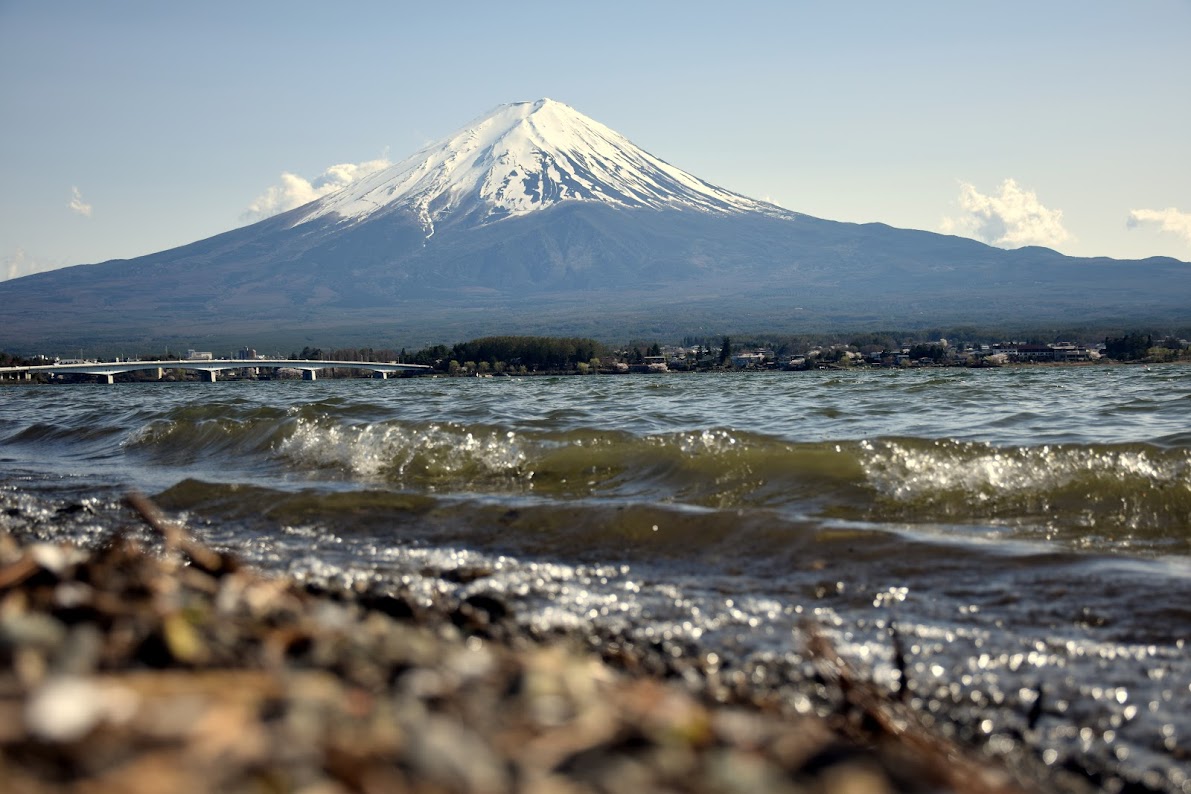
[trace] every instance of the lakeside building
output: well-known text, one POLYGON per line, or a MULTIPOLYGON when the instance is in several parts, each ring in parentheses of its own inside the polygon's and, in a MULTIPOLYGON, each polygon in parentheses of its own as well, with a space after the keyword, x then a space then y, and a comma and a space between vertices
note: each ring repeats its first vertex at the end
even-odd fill
POLYGON ((759 368, 764 366, 766 358, 764 352, 747 352, 731 355, 731 361, 732 365, 737 368, 759 368))
POLYGON ((1050 361, 1068 362, 1087 361, 1093 359, 1093 353, 1089 349, 1067 342, 1062 342, 1053 344, 1041 345, 1018 343, 1004 343, 991 346, 991 355, 1005 355, 1009 361, 1033 361, 1037 362, 1050 361))

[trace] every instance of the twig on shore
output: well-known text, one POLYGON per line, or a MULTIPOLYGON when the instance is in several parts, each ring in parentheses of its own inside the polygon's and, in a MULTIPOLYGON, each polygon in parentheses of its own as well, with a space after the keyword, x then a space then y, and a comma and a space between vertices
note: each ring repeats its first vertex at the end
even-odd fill
MULTIPOLYGON (((928 764, 937 781, 953 791, 963 791, 967 794, 1020 794, 1024 789, 1003 771, 971 759, 963 749, 924 725, 916 712, 905 703, 892 700, 872 682, 860 676, 842 656, 815 623, 808 621, 803 625, 807 636, 806 648, 822 677, 839 688, 847 706, 860 716, 860 726, 849 724, 841 727, 854 733, 857 740, 892 740, 909 749, 928 764), (864 736, 871 729, 877 736, 864 736)), ((898 666, 905 667, 903 657, 898 666)))
POLYGON ((890 620, 889 629, 891 635, 893 659, 894 665, 898 673, 898 686, 896 693, 900 702, 905 703, 909 696, 909 683, 904 649, 895 620, 890 620))
POLYGON ((176 555, 180 553, 186 556, 193 563, 205 571, 212 573, 227 569, 231 559, 214 551, 197 541, 181 526, 168 520, 157 506, 149 498, 134 490, 125 496, 125 502, 145 523, 149 527, 162 537, 167 559, 176 560, 176 555))

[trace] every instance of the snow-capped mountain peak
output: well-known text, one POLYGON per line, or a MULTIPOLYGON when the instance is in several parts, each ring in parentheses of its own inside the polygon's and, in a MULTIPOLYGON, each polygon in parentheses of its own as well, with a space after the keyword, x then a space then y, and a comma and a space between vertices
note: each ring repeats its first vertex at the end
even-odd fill
POLYGON ((622 135, 562 103, 547 98, 536 101, 502 105, 447 138, 420 151, 401 162, 370 175, 311 204, 297 224, 332 215, 341 221, 355 222, 384 211, 405 210, 414 213, 430 237, 438 224, 465 219, 482 224, 529 213, 567 201, 589 201, 630 208, 691 209, 717 213, 757 212, 784 214, 778 207, 718 188, 640 149, 622 135))

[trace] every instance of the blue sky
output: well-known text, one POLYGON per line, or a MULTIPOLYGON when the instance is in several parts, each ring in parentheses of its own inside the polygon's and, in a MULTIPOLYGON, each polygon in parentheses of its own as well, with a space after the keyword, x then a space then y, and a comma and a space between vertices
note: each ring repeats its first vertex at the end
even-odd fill
POLYGON ((61 266, 137 256, 199 240, 259 218, 263 197, 319 180, 331 166, 401 159, 502 103, 551 96, 617 130, 652 153, 714 184, 818 217, 962 234, 1006 247, 1043 243, 1071 255, 1131 258, 1161 255, 1191 258, 1191 0, 1004 2, 650 2, 550 3, 242 2, 162 3, 155 0, 0 0, 0 175, 0 279, 61 266))

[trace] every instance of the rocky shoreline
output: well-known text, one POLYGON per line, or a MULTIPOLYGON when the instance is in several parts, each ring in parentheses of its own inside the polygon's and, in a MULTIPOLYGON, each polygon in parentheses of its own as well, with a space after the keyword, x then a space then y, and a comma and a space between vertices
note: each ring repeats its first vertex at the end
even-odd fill
POLYGON ((92 552, 71 546, 30 543, 0 532, 0 782, 11 792, 559 792, 815 792, 819 793, 1093 791, 1099 782, 1081 770, 1048 767, 1025 753, 999 757, 943 736, 896 695, 868 684, 808 624, 804 643, 829 709, 808 710, 705 656, 645 647, 615 636, 534 636, 516 621, 512 605, 486 594, 426 604, 398 592, 338 590, 267 576, 195 541, 142 498, 132 496, 129 506, 156 535, 152 544, 137 543, 132 527, 92 552))

